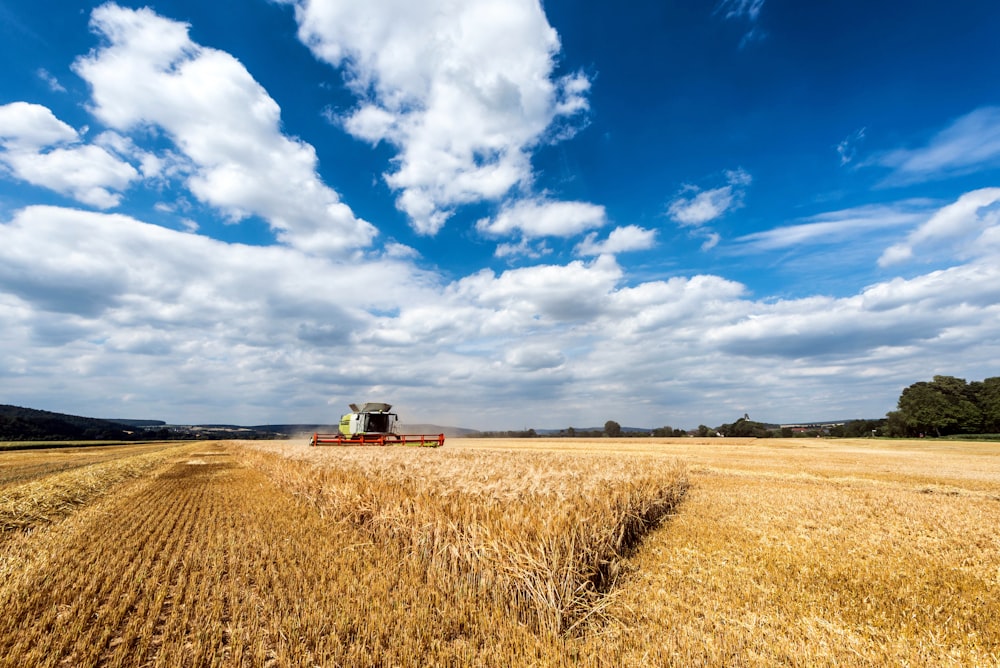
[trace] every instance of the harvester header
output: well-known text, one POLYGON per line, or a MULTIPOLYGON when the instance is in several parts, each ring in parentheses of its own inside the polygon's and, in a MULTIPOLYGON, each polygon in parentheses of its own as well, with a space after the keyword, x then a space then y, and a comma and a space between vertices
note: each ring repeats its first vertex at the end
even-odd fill
POLYGON ((398 415, 389 411, 393 407, 387 403, 369 402, 358 407, 355 403, 349 404, 351 411, 340 418, 338 433, 334 434, 313 433, 310 445, 374 445, 378 446, 395 445, 405 445, 429 447, 438 447, 444 444, 444 434, 400 434, 397 429, 398 415))

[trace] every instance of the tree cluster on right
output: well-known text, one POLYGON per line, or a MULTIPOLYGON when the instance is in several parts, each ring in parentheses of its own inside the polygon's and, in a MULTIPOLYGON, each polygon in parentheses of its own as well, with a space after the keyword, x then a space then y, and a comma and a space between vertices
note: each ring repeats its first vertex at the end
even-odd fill
POLYGON ((917 382, 904 389, 899 399, 897 411, 888 412, 886 430, 892 436, 945 436, 961 434, 1000 434, 1000 377, 987 378, 982 381, 968 381, 956 377, 937 375, 929 382, 917 382))

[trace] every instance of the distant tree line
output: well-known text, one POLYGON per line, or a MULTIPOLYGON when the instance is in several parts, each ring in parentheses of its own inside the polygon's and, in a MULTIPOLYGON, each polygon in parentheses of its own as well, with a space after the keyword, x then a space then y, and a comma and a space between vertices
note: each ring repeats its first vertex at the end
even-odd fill
POLYGON ((492 431, 482 431, 469 434, 469 437, 480 438, 534 438, 539 436, 533 428, 528 429, 520 430, 492 431))
POLYGON ((837 437, 871 437, 875 431, 880 435, 886 435, 886 419, 874 420, 854 420, 844 424, 795 430, 791 428, 757 422, 745 416, 732 423, 711 427, 701 424, 697 429, 687 430, 664 426, 652 429, 622 428, 617 421, 608 421, 603 428, 580 429, 571 426, 557 431, 540 434, 534 429, 477 432, 467 435, 473 438, 535 438, 541 436, 552 438, 597 438, 608 437, 613 438, 686 437, 690 436, 709 437, 777 438, 830 436, 837 437))
MULTIPOLYGON (((901 437, 979 435, 1000 436, 1000 376, 972 382, 950 376, 937 375, 930 381, 917 382, 904 389, 899 398, 896 411, 889 412, 885 418, 847 421, 845 424, 795 430, 789 427, 778 427, 750 420, 747 415, 731 423, 712 428, 702 425, 690 433, 697 436, 754 437, 758 438, 804 436, 825 436, 855 438, 873 436, 901 437)), ((665 427, 649 435, 668 435, 665 427)))
POLYGON ((917 382, 904 389, 899 398, 896 411, 889 412, 885 418, 853 420, 842 424, 796 429, 752 421, 747 414, 733 422, 712 427, 700 424, 696 430, 686 431, 665 426, 648 431, 629 430, 623 433, 616 422, 608 421, 603 432, 579 433, 570 428, 559 435, 628 436, 698 436, 749 437, 762 438, 803 436, 810 437, 823 436, 853 438, 876 436, 900 437, 943 436, 1000 436, 1000 376, 972 382, 951 376, 937 375, 930 381, 917 382))
POLYGON ((935 375, 932 381, 915 383, 904 389, 898 401, 897 410, 889 413, 887 417, 887 433, 892 436, 938 436, 1000 434, 1000 377, 993 377, 971 382, 951 376, 935 375))
POLYGON ((126 430, 114 427, 82 427, 57 420, 33 420, 22 418, 16 418, 0 417, 0 441, 37 441, 60 440, 127 440, 132 437, 126 430))

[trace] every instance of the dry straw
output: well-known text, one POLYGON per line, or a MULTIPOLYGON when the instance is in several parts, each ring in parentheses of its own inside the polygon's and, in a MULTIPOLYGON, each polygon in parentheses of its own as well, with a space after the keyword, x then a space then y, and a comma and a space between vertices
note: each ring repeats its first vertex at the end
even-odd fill
POLYGON ((796 440, 780 441, 613 439, 503 442, 478 439, 434 451, 314 448, 296 444, 201 444, 120 484, 92 485, 97 469, 55 473, 31 488, 67 518, 49 525, 39 503, 26 530, 7 531, 0 547, 0 666, 108 665, 330 666, 736 666, 1000 666, 1000 573, 1000 471, 998 446, 796 440))
POLYGON ((11 485, 0 491, 0 535, 7 532, 28 530, 40 524, 45 524, 65 516, 126 481, 142 476, 171 457, 176 456, 178 444, 164 444, 151 451, 136 455, 132 450, 124 450, 118 458, 72 469, 18 485, 11 485))
POLYGON ((676 509, 688 486, 684 469, 678 463, 606 456, 582 457, 555 453, 432 451, 377 449, 329 450, 276 449, 246 451, 244 463, 263 471, 279 485, 315 507, 333 523, 346 523, 365 530, 373 541, 393 541, 431 567, 448 574, 498 604, 513 606, 522 621, 542 632, 553 635, 571 633, 600 613, 620 573, 622 560, 644 535, 676 509))

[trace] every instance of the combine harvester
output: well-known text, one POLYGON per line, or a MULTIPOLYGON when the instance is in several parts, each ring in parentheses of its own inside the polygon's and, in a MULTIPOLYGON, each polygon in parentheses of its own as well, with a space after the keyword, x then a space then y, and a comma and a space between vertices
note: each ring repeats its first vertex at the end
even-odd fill
POLYGON ((397 445, 406 445, 428 447, 438 447, 443 445, 445 440, 444 434, 400 434, 396 432, 398 416, 394 413, 389 412, 391 408, 389 404, 368 402, 359 407, 355 404, 348 405, 352 412, 344 415, 340 420, 338 433, 334 434, 313 433, 310 446, 327 445, 372 445, 376 446, 397 445))

